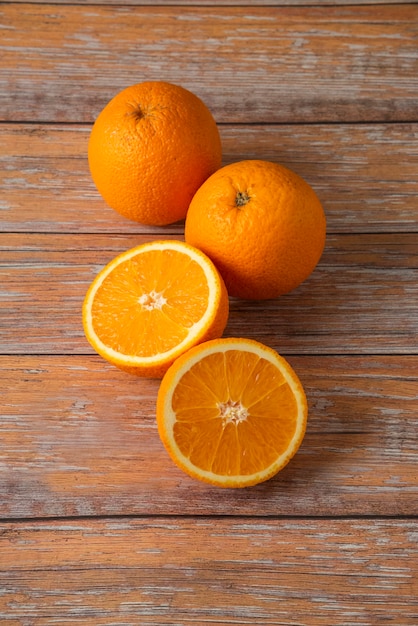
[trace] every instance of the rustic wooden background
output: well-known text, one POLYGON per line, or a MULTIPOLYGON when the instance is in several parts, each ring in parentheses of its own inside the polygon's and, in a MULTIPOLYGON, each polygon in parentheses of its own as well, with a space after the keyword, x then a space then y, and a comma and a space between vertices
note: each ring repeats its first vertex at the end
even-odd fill
POLYGON ((418 625, 418 141, 418 4, 377 0, 258 0, 123 2, 98 1, 0 2, 0 352, 1 374, 0 457, 0 623, 9 626, 90 624, 125 625, 253 624, 297 626, 418 625), (308 395, 310 415, 306 437, 298 454, 277 477, 254 488, 223 491, 191 480, 172 465, 158 438, 155 420, 156 380, 140 380, 116 370, 93 353, 83 336, 80 309, 85 290, 98 270, 119 252, 153 237, 183 237, 182 224, 154 229, 128 222, 104 205, 89 176, 86 154, 91 125, 105 103, 123 87, 147 79, 170 80, 192 90, 206 102, 220 126, 225 163, 246 158, 264 158, 288 165, 312 184, 323 202, 328 221, 327 247, 319 266, 305 284, 287 296, 268 302, 231 301, 231 316, 225 335, 255 337, 281 352, 297 370, 308 395))

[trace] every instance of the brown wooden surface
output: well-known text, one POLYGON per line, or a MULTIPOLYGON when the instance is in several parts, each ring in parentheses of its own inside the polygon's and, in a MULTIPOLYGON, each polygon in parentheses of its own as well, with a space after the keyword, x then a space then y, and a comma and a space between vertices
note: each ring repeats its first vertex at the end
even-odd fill
MULTIPOLYGON (((388 232, 410 232, 417 219, 416 200, 418 193, 418 123, 413 123, 347 124, 220 125, 224 164, 243 159, 263 158, 284 164, 309 181, 320 196, 327 213, 327 228, 329 233, 388 232)), ((103 205, 88 172, 87 145, 91 125, 0 124, 0 142, 3 146, 0 156, 0 183, 2 190, 0 205, 2 212, 1 231, 97 233, 183 233, 182 225, 163 228, 145 228, 126 219, 103 205)))
POLYGON ((380 0, 220 1, 109 2, 105 0, 48 3, 0 2, 0 623, 7 625, 143 625, 260 624, 280 626, 417 626, 418 612, 418 4, 380 0), (141 380, 120 372, 93 353, 82 333, 80 308, 87 286, 100 268, 120 251, 157 236, 183 238, 183 224, 153 229, 129 222, 104 205, 89 176, 86 151, 91 124, 102 107, 119 89, 143 79, 168 79, 191 89, 205 100, 219 124, 226 163, 247 158, 263 158, 283 163, 310 181, 323 202, 328 222, 327 248, 315 273, 296 291, 275 301, 247 302, 231 298, 231 313, 225 336, 241 335, 262 340, 286 356, 304 383, 309 403, 309 425, 301 449, 288 466, 271 481, 245 490, 221 490, 190 479, 171 464, 159 440, 155 422, 156 380, 141 380))
POLYGON ((416 54, 418 30, 417 5, 401 5, 330 7, 229 7, 215 6, 187 7, 145 7, 18 4, 0 4, 0 19, 6 26, 2 31, 0 52, 6 73, 3 90, 0 94, 0 119, 18 121, 92 122, 113 93, 134 81, 156 78, 180 82, 205 100, 219 122, 246 123, 264 123, 338 121, 414 121, 418 103, 416 83, 418 64, 416 54))
POLYGON ((416 461, 418 450, 416 433, 418 429, 418 356, 382 356, 366 357, 338 356, 293 356, 288 358, 300 375, 309 399, 310 417, 307 433, 298 455, 277 477, 252 489, 234 491, 216 489, 191 480, 171 464, 158 438, 154 415, 158 380, 139 381, 120 372, 93 356, 25 356, 7 356, 3 371, 5 410, 3 441, 7 444, 0 469, 0 496, 3 516, 13 518, 52 517, 83 515, 164 514, 200 514, 265 516, 284 515, 334 516, 361 515, 415 515, 417 511, 416 461))
POLYGON ((8 626, 22 624, 20 606, 26 607, 27 623, 46 624, 204 624, 320 624, 415 624, 418 609, 415 553, 416 547, 416 527, 412 521, 323 520, 320 527, 315 522, 302 520, 239 520, 206 518, 188 519, 174 517, 169 520, 154 519, 105 521, 29 522, 20 525, 0 524, 6 548, 0 554, 0 565, 4 564, 9 570, 7 577, 0 575, 3 592, 0 596, 0 612, 6 610, 8 626), (54 575, 54 587, 51 591, 48 572, 54 575), (179 549, 183 544, 188 546, 186 551, 179 549), (18 602, 10 601, 18 593, 18 602), (299 618, 306 614, 306 622, 299 618))

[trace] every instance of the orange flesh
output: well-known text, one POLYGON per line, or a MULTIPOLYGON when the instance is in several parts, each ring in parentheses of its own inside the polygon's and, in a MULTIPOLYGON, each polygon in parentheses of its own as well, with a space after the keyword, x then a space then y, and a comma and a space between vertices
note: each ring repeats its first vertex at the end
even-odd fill
POLYGON ((104 344, 120 353, 132 356, 146 357, 165 352, 178 345, 188 335, 188 329, 201 319, 207 308, 209 291, 204 273, 201 267, 187 255, 175 250, 151 250, 140 254, 119 264, 104 280, 96 292, 92 310, 92 316, 95 332, 104 344))
POLYGON ((179 381, 173 394, 172 407, 176 417, 174 428, 174 438, 183 455, 199 468, 221 475, 248 475, 265 469, 286 451, 295 432, 298 410, 294 394, 283 376, 273 364, 255 354, 234 349, 209 355, 190 368, 179 381))

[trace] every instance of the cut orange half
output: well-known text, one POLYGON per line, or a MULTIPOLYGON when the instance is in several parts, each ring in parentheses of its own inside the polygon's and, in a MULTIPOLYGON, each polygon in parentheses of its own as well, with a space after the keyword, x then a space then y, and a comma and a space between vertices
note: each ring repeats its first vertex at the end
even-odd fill
POLYGON ((228 297, 223 281, 214 265, 204 253, 181 241, 169 240, 146 243, 125 252, 114 259, 96 276, 86 295, 83 306, 83 324, 86 337, 94 349, 103 357, 120 368, 142 376, 161 377, 178 356, 200 342, 222 336, 228 317, 228 297))
POLYGON ((257 484, 270 478, 286 465, 299 448, 305 432, 307 419, 307 402, 303 388, 295 372, 286 360, 269 347, 250 339, 228 338, 209 341, 193 348, 179 358, 169 369, 162 380, 157 401, 157 418, 159 435, 173 461, 190 476, 221 487, 244 487, 257 484))

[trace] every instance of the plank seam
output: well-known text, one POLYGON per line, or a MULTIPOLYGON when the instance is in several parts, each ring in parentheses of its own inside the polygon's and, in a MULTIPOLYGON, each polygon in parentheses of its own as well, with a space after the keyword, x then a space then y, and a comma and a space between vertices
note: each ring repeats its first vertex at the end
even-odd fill
MULTIPOLYGON (((0 528, 2 524, 21 524, 34 523, 71 522, 90 521, 95 520, 99 521, 114 520, 122 521, 161 520, 201 520, 206 519, 215 520, 264 521, 340 521, 344 522, 353 521, 414 521, 418 520, 418 514, 386 515, 359 514, 343 515, 271 515, 267 514, 261 515, 239 514, 212 514, 208 513, 196 514, 175 514, 165 513, 145 514, 128 514, 56 516, 23 517, 19 518, 0 518, 0 528)), ((2 533, 0 529, 0 538, 2 533)))

